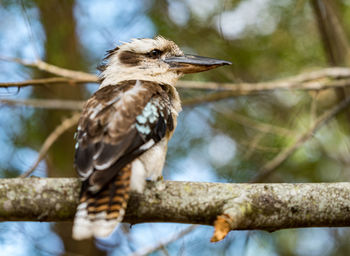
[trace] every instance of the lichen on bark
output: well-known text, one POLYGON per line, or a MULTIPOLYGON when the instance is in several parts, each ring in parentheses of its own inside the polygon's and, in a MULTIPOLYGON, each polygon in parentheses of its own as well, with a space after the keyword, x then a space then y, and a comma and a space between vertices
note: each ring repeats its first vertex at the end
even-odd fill
MULTIPOLYGON (((142 194, 132 193, 128 206, 125 221, 133 224, 143 222, 173 222, 212 225, 219 215, 224 215, 232 218, 231 229, 259 229, 271 231, 284 228, 313 227, 319 226, 328 227, 350 226, 350 183, 278 184, 236 184, 160 181, 158 182, 147 182, 146 190, 142 194)), ((80 186, 80 180, 72 178, 29 178, 23 179, 17 178, 15 179, 0 179, 0 220, 5 221, 72 221, 78 201, 80 186)))

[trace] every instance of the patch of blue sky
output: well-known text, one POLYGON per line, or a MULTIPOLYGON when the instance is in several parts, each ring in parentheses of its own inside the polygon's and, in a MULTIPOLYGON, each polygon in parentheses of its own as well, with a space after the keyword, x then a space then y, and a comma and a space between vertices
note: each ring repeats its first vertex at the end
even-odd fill
MULTIPOLYGON (((25 12, 17 5, 13 5, 8 8, 0 8, 0 15, 2 18, 0 25, 1 34, 0 41, 0 56, 12 58, 16 57, 31 61, 37 58, 42 58, 44 54, 43 44, 45 37, 42 26, 39 20, 39 14, 37 8, 26 8, 25 12)), ((22 131, 21 118, 28 117, 33 113, 33 109, 22 107, 9 107, 1 106, 0 124, 0 145, 3 150, 0 159, 1 166, 6 169, 12 165, 18 165, 16 168, 24 169, 22 158, 18 159, 12 157, 13 153, 13 146, 10 139, 20 135, 22 131)), ((19 81, 30 79, 30 75, 26 71, 20 64, 4 61, 2 64, 2 72, 0 72, 0 80, 4 82, 6 81, 10 82, 19 81)), ((23 99, 28 98, 32 89, 29 87, 18 89, 19 88, 0 89, 0 98, 12 98, 23 99)))
MULTIPOLYGON (((104 55, 106 51, 118 45, 120 41, 128 41, 132 38, 151 37, 155 34, 155 28, 151 20, 146 13, 148 1, 135 0, 131 1, 126 0, 116 1, 111 0, 93 1, 85 1, 79 0, 75 8, 75 16, 77 20, 77 30, 85 51, 89 57, 96 61, 100 61, 104 55)), ((91 72, 95 72, 96 65, 91 66, 91 72)))
MULTIPOLYGON (((282 16, 282 8, 287 8, 294 2, 290 0, 273 1, 269 0, 246 0, 238 3, 232 10, 224 11, 214 17, 214 22, 217 30, 227 39, 232 40, 254 35, 268 35, 274 32, 278 26, 282 16), (245 17, 251 17, 248 19, 245 17)), ((199 0, 189 0, 190 2, 199 0)))
MULTIPOLYGON (((6 9, 0 7, 0 16, 2 17, 2 21, 0 24, 1 37, 0 38, 0 57, 8 58, 12 58, 16 57, 31 61, 32 61, 38 58, 42 58, 44 54, 43 44, 45 37, 42 26, 39 20, 39 15, 36 8, 26 8, 25 15, 22 9, 16 5, 14 5, 6 9)), ((21 81, 26 79, 30 79, 30 76, 21 65, 13 62, 2 61, 2 72, 0 72, 0 80, 3 82, 12 82, 21 81)), ((31 91, 31 88, 22 88, 19 90, 16 88, 0 89, 0 98, 7 98, 11 97, 20 98, 27 98, 31 91)))
MULTIPOLYGON (((35 162, 38 157, 38 152, 30 148, 24 147, 26 148, 17 148, 14 156, 12 160, 11 159, 12 166, 21 171, 24 172, 31 168, 35 162)), ((33 175, 40 177, 46 177, 46 166, 45 161, 41 161, 33 173, 33 175)))
POLYGON ((91 94, 95 92, 99 88, 99 84, 93 83, 89 83, 85 84, 85 89, 91 94))
POLYGON ((219 181, 209 161, 207 150, 202 144, 207 144, 206 140, 210 140, 212 134, 212 130, 208 122, 211 117, 208 109, 204 107, 198 107, 193 109, 185 108, 180 114, 178 118, 178 125, 172 139, 169 144, 169 151, 165 167, 163 173, 165 179, 188 181, 198 181, 210 182, 219 181), (183 157, 179 157, 176 153, 179 148, 179 144, 183 151, 184 150, 188 151, 183 157), (204 139, 204 142, 199 145, 193 144, 193 141, 198 139, 204 139))
POLYGON ((235 156, 236 154, 236 145, 235 141, 225 134, 220 133, 210 138, 212 139, 207 143, 207 146, 208 154, 212 163, 217 167, 221 167, 226 165, 230 163, 235 156))
MULTIPOLYGON (((1 138, 0 136, 0 149, 1 147, 0 162, 1 167, 0 169, 5 170, 7 170, 10 166, 9 160, 12 154, 14 149, 12 144, 11 141, 6 138, 1 138)), ((0 134, 3 134, 2 131, 1 127, 0 130, 0 134)), ((0 171, 0 177, 3 177, 3 175, 0 171)))
MULTIPOLYGON (((206 107, 197 107, 193 109, 185 108, 183 112, 179 114, 178 126, 172 139, 169 144, 169 151, 166 168, 164 170, 164 177, 174 180, 205 182, 219 182, 226 181, 219 177, 218 177, 212 167, 211 160, 211 156, 207 146, 210 145, 212 139, 215 134, 213 129, 211 128, 210 123, 213 117, 210 109, 206 107), (190 150, 185 157, 179 158, 181 159, 176 158, 172 161, 171 155, 176 154, 176 151, 180 144, 182 148, 190 150), (202 139, 202 142, 196 146, 192 143, 193 139, 202 139)), ((225 159, 219 159, 223 166, 234 157, 235 149, 235 142, 228 137, 222 134, 221 137, 225 138, 225 146, 220 150, 219 154, 225 154, 225 159), (232 149, 230 154, 226 155, 223 151, 229 148, 232 149)))
POLYGON ((225 3, 221 0, 204 1, 198 0, 186 0, 182 2, 184 2, 195 16, 198 19, 203 22, 208 22, 208 19, 213 13, 218 12, 219 9, 223 9, 225 7, 225 3))
POLYGON ((0 247, 1 255, 9 255, 13 256, 22 255, 61 255, 64 249, 63 244, 61 240, 56 234, 51 231, 51 225, 53 225, 49 223, 27 222, 4 222, 0 224, 0 228, 1 232, 0 239, 0 247))
MULTIPOLYGON (((249 233, 246 231, 232 231, 226 236, 224 240, 216 243, 209 243, 215 229, 211 226, 202 225, 197 228, 190 235, 185 237, 182 243, 173 243, 174 253, 182 245, 185 255, 198 255, 202 256, 219 255, 245 255, 246 246, 245 245, 247 237, 249 233)), ((255 255, 259 255, 258 253, 255 255)))
POLYGON ((22 129, 20 117, 21 111, 16 109, 1 107, 0 122, 0 145, 1 151, 0 160, 0 164, 3 170, 7 169, 12 165, 13 159, 14 149, 12 141, 16 136, 20 136, 22 129))
POLYGON ((1 113, 0 116, 0 140, 3 140, 4 142, 11 143, 11 139, 12 140, 17 136, 21 136, 23 127, 23 118, 29 118, 33 113, 33 109, 28 108, 24 107, 10 107, 0 106, 1 113))
POLYGON ((169 175, 172 180, 184 181, 199 182, 213 182, 218 181, 218 179, 209 163, 204 150, 199 149, 195 149, 190 151, 187 157, 178 159, 178 164, 172 167, 174 170, 169 172, 169 175))
MULTIPOLYGON (((218 252, 226 252, 226 255, 244 255, 246 248, 246 240, 249 233, 248 231, 238 231, 230 232, 224 240, 218 243, 210 243, 209 241, 214 232, 213 226, 199 225, 191 232, 177 240, 167 245, 166 247, 170 255, 177 255, 180 251, 184 255, 201 255, 201 256, 218 254, 218 252)), ((189 224, 161 223, 146 223, 144 224, 140 224, 134 225, 132 229, 131 228, 130 238, 136 250, 136 251, 156 245, 168 240, 189 226, 189 224), (146 236, 149 239, 145 239, 146 236)), ((118 256, 119 249, 114 251, 113 256, 118 256)))
POLYGON ((275 250, 274 245, 271 234, 268 234, 264 232, 253 232, 250 237, 247 244, 245 252, 245 255, 249 256, 253 256, 257 255, 262 256, 276 256, 278 255, 275 250))
MULTIPOLYGON (((45 39, 43 28, 39 20, 39 14, 37 8, 27 8, 25 14, 20 7, 15 6, 5 9, 0 7, 0 16, 2 17, 0 25, 1 34, 0 41, 0 55, 8 57, 17 57, 32 60, 38 58, 42 58, 44 55, 44 50, 42 46, 45 39)), ((18 77, 10 77, 15 79, 18 77)))
POLYGON ((209 123, 212 119, 212 115, 210 110, 208 107, 204 106, 199 106, 194 108, 193 108, 188 111, 184 112, 185 116, 185 118, 184 122, 190 124, 193 129, 191 129, 193 134, 194 135, 202 137, 204 135, 209 135, 212 130, 212 129, 209 123))
MULTIPOLYGON (((32 89, 29 87, 17 88, 19 87, 10 87, 8 88, 0 88, 0 99, 2 99, 7 98, 5 99, 12 98, 23 99, 28 98, 32 89)), ((0 75, 0 79, 4 78, 5 79, 0 81, 7 82, 5 81, 6 77, 7 77, 12 80, 14 80, 10 75, 4 74, 6 75, 0 75)), ((3 68, 6 69, 15 69, 17 68, 13 66, 11 67, 7 66, 3 68)), ((25 79, 20 78, 16 80, 16 82, 24 80, 25 79)), ((10 70, 9 73, 11 72, 10 70)))
POLYGON ((333 250, 334 250, 336 245, 334 235, 330 231, 330 229, 320 228, 311 228, 307 229, 302 229, 298 230, 298 241, 296 249, 297 254, 301 256, 326 255, 331 255, 333 250))
MULTIPOLYGON (((141 249, 165 242, 167 240, 180 232, 184 229, 190 225, 186 224, 162 223, 146 223, 142 224, 138 224, 133 226, 131 230, 131 235, 130 237, 136 249, 136 251, 141 249), (147 239, 144 238, 147 237, 147 239)), ((187 241, 194 236, 198 237, 197 228, 195 230, 189 233, 185 236, 174 242, 174 244, 183 243, 187 241)), ((116 251, 113 255, 116 256, 118 255, 116 251)))
POLYGON ((173 145, 174 146, 178 147, 179 145, 187 147, 186 143, 190 143, 190 138, 201 138, 210 137, 212 132, 212 128, 210 126, 209 122, 212 117, 208 108, 204 107, 197 107, 195 108, 184 108, 182 112, 178 115, 178 124, 173 137, 172 138, 169 143, 169 150, 172 150, 173 145))
POLYGON ((190 17, 190 13, 188 7, 185 3, 184 1, 172 0, 168 0, 168 13, 169 17, 173 22, 179 26, 185 26, 187 23, 190 17))
MULTIPOLYGON (((20 256, 24 255, 25 252, 28 252, 30 246, 29 245, 26 239, 21 236, 17 235, 19 231, 15 232, 0 232, 2 233, 0 241, 0 250, 3 255, 20 256), (18 249, 21 248, 20 250, 18 249)), ((6 230, 8 231, 15 226, 11 222, 10 225, 6 225, 5 223, 1 223, 0 226, 0 230, 6 230), (7 228, 4 228, 5 224, 7 228)))
POLYGON ((35 249, 44 253, 46 252, 47 254, 52 255, 54 254, 61 255, 64 250, 64 246, 59 236, 53 232, 52 232, 51 228, 54 223, 48 223, 28 222, 23 223, 17 223, 17 225, 22 225, 24 228, 26 236, 31 238, 32 240, 31 242, 34 248, 35 249), (40 230, 40 232, 37 231, 40 230))

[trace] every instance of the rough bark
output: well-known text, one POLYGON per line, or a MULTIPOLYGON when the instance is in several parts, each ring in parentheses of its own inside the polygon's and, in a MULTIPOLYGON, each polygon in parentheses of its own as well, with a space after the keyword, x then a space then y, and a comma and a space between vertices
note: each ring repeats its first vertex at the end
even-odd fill
MULTIPOLYGON (((143 194, 133 193, 131 197, 126 215, 125 221, 133 224, 143 222, 169 222, 188 223, 212 225, 218 215, 228 215, 232 220, 231 229, 258 229, 272 231, 286 228, 309 227, 338 227, 350 225, 350 183, 279 184, 237 184, 162 181, 158 182, 148 182, 146 190, 143 194)), ((23 179, 18 178, 14 179, 0 179, 0 221, 72 221, 78 200, 80 183, 76 178, 29 178, 23 179)))

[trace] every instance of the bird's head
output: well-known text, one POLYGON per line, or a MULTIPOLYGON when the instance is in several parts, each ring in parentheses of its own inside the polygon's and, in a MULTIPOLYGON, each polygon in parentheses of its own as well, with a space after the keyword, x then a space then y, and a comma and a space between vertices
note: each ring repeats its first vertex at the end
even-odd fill
POLYGON ((102 81, 101 86, 112 85, 125 80, 147 80, 165 84, 174 85, 177 80, 184 74, 200 72, 212 69, 224 65, 230 65, 231 63, 226 61, 191 55, 185 55, 175 43, 159 36, 153 39, 133 39, 130 43, 125 43, 108 52, 104 64, 99 68, 102 72, 100 76, 102 81))

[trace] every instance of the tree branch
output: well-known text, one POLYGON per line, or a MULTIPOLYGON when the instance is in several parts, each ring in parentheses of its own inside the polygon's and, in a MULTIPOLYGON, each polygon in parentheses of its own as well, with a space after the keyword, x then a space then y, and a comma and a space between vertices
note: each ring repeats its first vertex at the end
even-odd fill
POLYGON ((96 83, 98 77, 94 75, 89 73, 62 68, 45 62, 39 59, 33 62, 26 61, 22 59, 18 58, 14 58, 2 56, 1 55, 0 60, 19 63, 20 64, 24 66, 36 68, 42 71, 44 71, 61 77, 74 79, 77 80, 90 80, 91 82, 95 81, 96 83))
MULTIPOLYGON (((176 84, 178 88, 195 89, 220 90, 223 91, 205 97, 205 101, 214 101, 235 96, 248 95, 266 91, 295 89, 306 90, 319 90, 344 87, 350 86, 350 68, 338 67, 332 67, 304 73, 294 76, 269 82, 249 83, 221 83, 211 82, 189 81, 180 81, 176 84)), ((64 78, 62 81, 66 81, 72 83, 97 82, 98 78, 97 76, 89 73, 71 70, 55 66, 56 65, 49 64, 41 60, 30 62, 16 58, 0 57, 1 60, 16 62, 22 65, 36 68, 64 78)), ((47 84, 49 81, 43 82, 39 79, 13 83, 0 83, 0 87, 18 87, 19 84, 29 85, 30 81, 32 86, 33 85, 47 84)), ((197 104, 204 101, 200 98, 196 98, 191 100, 193 101, 188 100, 187 104, 197 104)), ((53 81, 58 78, 54 78, 53 81)))
POLYGON ((26 100, 20 99, 0 99, 0 104, 8 105, 11 106, 15 106, 19 105, 38 108, 49 109, 70 110, 74 110, 78 111, 82 110, 85 101, 66 100, 52 99, 24 99, 26 100))
POLYGON ((40 85, 54 84, 58 84, 67 83, 72 85, 80 83, 97 82, 86 79, 75 79, 60 77, 53 77, 51 78, 42 78, 17 82, 10 82, 0 83, 0 87, 4 88, 15 87, 22 87, 40 85))
MULTIPOLYGON (((212 225, 216 217, 224 214, 232 218, 231 229, 241 230, 246 229, 258 229, 272 231, 285 228, 312 227, 338 227, 350 225, 350 183, 296 184, 235 184, 162 181, 158 182, 148 182, 145 192, 141 194, 132 193, 126 215, 125 221, 133 224, 143 222, 173 222, 212 225)), ((26 179, 17 178, 13 179, 0 179, 0 221, 72 221, 78 201, 80 180, 72 178, 30 178, 26 179)))

